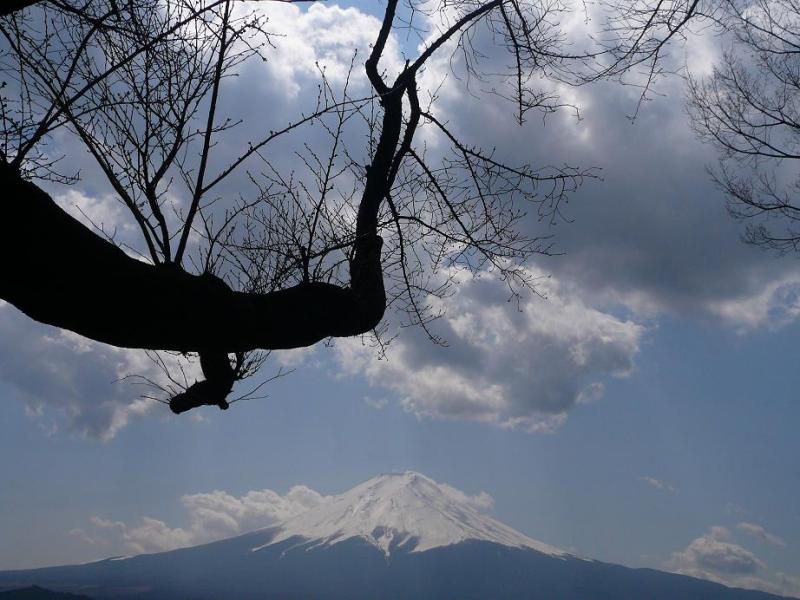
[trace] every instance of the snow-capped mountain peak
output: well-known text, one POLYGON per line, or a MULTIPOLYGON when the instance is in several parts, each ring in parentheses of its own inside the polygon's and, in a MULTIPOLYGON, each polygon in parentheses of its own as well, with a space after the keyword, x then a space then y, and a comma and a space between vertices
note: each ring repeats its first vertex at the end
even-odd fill
POLYGON ((563 551, 532 539, 480 512, 481 498, 477 501, 456 489, 413 471, 399 474, 383 474, 361 484, 342 494, 329 497, 319 505, 284 522, 269 543, 255 550, 298 536, 310 542, 312 546, 332 545, 350 538, 361 538, 382 551, 388 556, 393 548, 403 548, 414 553, 471 540, 483 540, 513 547, 527 547, 551 555, 565 555, 563 551))

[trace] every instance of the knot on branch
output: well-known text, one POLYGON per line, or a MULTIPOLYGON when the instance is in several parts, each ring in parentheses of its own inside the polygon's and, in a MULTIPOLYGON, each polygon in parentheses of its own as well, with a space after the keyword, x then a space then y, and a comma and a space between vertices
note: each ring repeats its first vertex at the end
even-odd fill
POLYGON ((226 410, 230 407, 226 399, 231 389, 226 390, 222 389, 214 382, 206 380, 193 383, 186 391, 177 395, 170 399, 169 406, 173 413, 180 414, 201 406, 209 405, 211 406, 216 405, 222 410, 226 410))
POLYGON ((210 351, 200 351, 200 358, 201 368, 206 379, 195 383, 181 393, 170 399, 169 404, 173 413, 179 414, 200 406, 215 405, 224 411, 230 407, 226 397, 231 393, 234 384, 238 377, 237 370, 231 366, 227 353, 210 351))

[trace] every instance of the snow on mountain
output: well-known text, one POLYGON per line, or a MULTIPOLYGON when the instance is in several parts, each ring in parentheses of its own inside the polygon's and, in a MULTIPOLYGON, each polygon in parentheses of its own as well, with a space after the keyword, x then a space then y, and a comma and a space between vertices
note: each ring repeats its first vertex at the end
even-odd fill
POLYGON ((401 547, 412 552, 420 552, 438 547, 452 545, 468 540, 482 540, 519 548, 529 548, 553 556, 566 556, 565 552, 530 538, 480 512, 466 495, 451 487, 437 482, 419 473, 407 472, 400 474, 383 474, 363 483, 340 495, 328 497, 323 503, 284 522, 269 543, 253 548, 253 552, 297 536, 309 542, 311 547, 330 545, 352 538, 361 538, 379 549, 388 557, 392 548, 401 547))
POLYGON ((321 503, 274 526, 216 542, 169 551, 79 565, 0 572, 0 590, 34 584, 62 591, 89 591, 96 600, 165 600, 234 598, 244 600, 324 598, 328 600, 416 599, 421 600, 483 600, 487 598, 543 600, 617 600, 627 598, 654 600, 779 600, 778 596, 751 590, 732 589, 710 581, 648 569, 636 569, 575 557, 523 535, 479 512, 488 504, 486 495, 472 498, 453 488, 416 473, 379 476, 340 495, 325 497, 321 503))

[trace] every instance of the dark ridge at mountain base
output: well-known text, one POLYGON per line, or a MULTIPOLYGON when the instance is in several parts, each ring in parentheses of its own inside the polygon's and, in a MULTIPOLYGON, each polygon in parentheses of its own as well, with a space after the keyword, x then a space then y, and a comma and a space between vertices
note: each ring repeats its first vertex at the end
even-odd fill
POLYGON ((82 595, 76 595, 68 593, 56 592, 39 587, 34 585, 29 587, 13 589, 4 591, 0 587, 0 600, 91 600, 88 596, 82 595))
POLYGON ((482 541, 470 541, 417 553, 394 549, 390 557, 356 538, 328 547, 310 547, 294 539, 255 551, 250 550, 270 540, 271 532, 257 532, 220 542, 163 553, 103 561, 84 565, 0 573, 0 587, 8 581, 35 583, 59 590, 83 592, 98 600, 109 598, 138 598, 150 600, 273 599, 349 599, 485 600, 489 599, 634 600, 766 600, 779 598, 768 593, 730 588, 704 580, 647 569, 634 569, 600 562, 552 556, 528 549, 520 549, 482 541))

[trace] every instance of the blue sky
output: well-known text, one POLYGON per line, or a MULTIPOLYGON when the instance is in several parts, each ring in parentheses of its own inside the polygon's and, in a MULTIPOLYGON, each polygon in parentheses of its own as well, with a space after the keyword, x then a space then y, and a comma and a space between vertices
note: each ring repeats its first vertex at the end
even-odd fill
MULTIPOLYGON (((296 372, 267 385, 268 398, 239 403, 225 413, 210 409, 176 419, 160 406, 132 404, 136 392, 113 382, 118 369, 142 366, 133 358, 94 346, 82 351, 74 340, 31 324, 8 306, 0 307, 3 346, 0 365, 0 569, 75 562, 163 546, 182 538, 200 542, 254 523, 244 517, 228 528, 199 521, 196 495, 218 490, 235 499, 265 488, 283 495, 301 484, 324 494, 338 493, 381 472, 412 469, 472 494, 492 494, 492 515, 536 539, 600 560, 672 570, 800 595, 800 449, 798 442, 800 372, 796 368, 800 274, 796 257, 777 257, 740 243, 742 226, 728 218, 722 197, 709 182, 704 167, 715 160, 714 150, 697 144, 687 124, 680 80, 666 80, 633 124, 625 117, 635 106, 635 91, 609 84, 573 91, 584 120, 559 115, 515 129, 508 109, 457 93, 442 92, 441 109, 466 138, 509 155, 601 166, 604 181, 588 183, 569 202, 569 222, 555 230, 562 255, 538 260, 530 268, 548 276, 548 301, 527 300, 521 313, 501 301, 489 275, 481 284, 468 281, 449 303, 450 313, 437 325, 452 345, 433 350, 418 332, 403 329, 387 360, 379 362, 355 340, 290 358, 296 372), (513 341, 488 339, 492 329, 522 332, 513 341), (726 569, 725 556, 736 558, 741 571, 726 569), (142 531, 145 517, 162 523, 142 531)), ((104 203, 102 180, 88 174, 72 194, 52 188, 65 204, 79 200, 115 215, 104 203)), ((293 98, 280 98, 280 86, 236 83, 272 102, 276 120, 298 108, 293 98)), ((372 22, 358 15, 319 7, 319 22, 362 29, 372 22)), ((331 62, 350 50, 345 42, 317 36, 303 41, 331 62)), ((714 41, 694 40, 689 46, 689 64, 701 69, 714 55, 714 41)), ((288 75, 267 65, 267 84, 291 77, 300 90, 315 83, 300 67, 288 75)), ((77 148, 68 160, 84 161, 77 148)))

